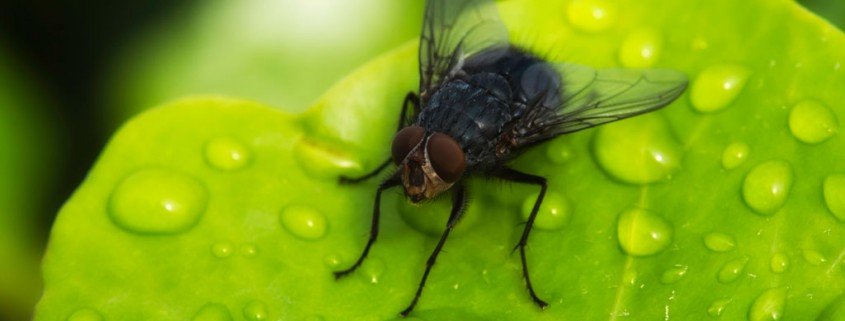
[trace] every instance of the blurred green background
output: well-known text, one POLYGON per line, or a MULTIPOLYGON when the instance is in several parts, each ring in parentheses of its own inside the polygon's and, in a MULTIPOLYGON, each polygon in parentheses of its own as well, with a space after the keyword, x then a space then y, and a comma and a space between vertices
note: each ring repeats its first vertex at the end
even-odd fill
MULTIPOLYGON (((256 100, 289 111, 301 111, 337 80, 370 58, 418 36, 423 0, 345 0, 167 1, 85 2, 35 1, 5 1, 0 4, 0 211, 0 320, 27 320, 40 291, 38 263, 54 215, 84 177, 111 133, 125 120, 144 109, 187 94, 221 94, 256 100)), ((840 28, 845 24, 845 0, 809 0, 800 2, 840 28)))

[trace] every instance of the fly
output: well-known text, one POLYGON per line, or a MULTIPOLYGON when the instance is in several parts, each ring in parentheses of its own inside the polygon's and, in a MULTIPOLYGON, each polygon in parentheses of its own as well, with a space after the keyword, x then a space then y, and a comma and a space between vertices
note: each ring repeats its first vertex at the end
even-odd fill
POLYGON ((547 188, 547 178, 512 169, 507 165, 524 150, 555 137, 656 110, 674 101, 688 87, 685 74, 670 70, 595 69, 568 63, 547 61, 509 42, 505 26, 499 18, 492 0, 429 0, 426 4, 419 51, 419 94, 408 93, 404 100, 389 158, 372 172, 357 178, 340 177, 343 184, 358 183, 372 177, 393 163, 397 170, 379 185, 376 191, 369 239, 359 257, 351 267, 334 273, 337 279, 350 274, 363 263, 378 235, 381 193, 388 189, 402 185, 406 197, 415 203, 434 198, 451 190, 452 204, 451 211, 439 241, 427 261, 424 272, 413 298, 401 315, 407 317, 418 301, 430 272, 452 229, 467 208, 464 179, 474 176, 494 177, 505 181, 535 185, 540 190, 514 251, 519 250, 523 275, 529 296, 538 307, 545 308, 549 304, 537 295, 531 281, 524 249, 547 188))

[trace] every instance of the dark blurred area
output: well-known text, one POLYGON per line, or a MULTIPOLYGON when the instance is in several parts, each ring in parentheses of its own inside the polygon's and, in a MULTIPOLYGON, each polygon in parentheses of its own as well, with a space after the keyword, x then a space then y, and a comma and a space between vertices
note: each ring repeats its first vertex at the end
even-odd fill
MULTIPOLYGON (((290 0, 237 2, 185 0, 169 1, 0 1, 0 154, 0 253, 0 320, 27 320, 39 292, 38 262, 46 242, 50 225, 62 204, 80 184, 114 129, 131 115, 166 100, 193 93, 219 93, 258 100, 291 111, 300 111, 336 80, 370 58, 417 36, 423 0, 290 0), (361 17, 351 16, 351 12, 369 12, 361 17)), ((800 2, 840 28, 845 24, 845 0, 808 0, 800 2)))

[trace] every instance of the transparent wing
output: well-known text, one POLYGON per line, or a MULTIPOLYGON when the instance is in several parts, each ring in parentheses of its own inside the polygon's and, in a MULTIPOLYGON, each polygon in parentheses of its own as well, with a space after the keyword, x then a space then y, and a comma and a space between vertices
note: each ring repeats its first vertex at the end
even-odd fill
POLYGON ((500 20, 495 4, 492 0, 427 0, 419 52, 420 95, 424 106, 436 87, 459 70, 465 58, 486 48, 508 46, 507 30, 500 20))
POLYGON ((516 145, 525 145, 542 141, 550 138, 649 112, 664 107, 680 96, 686 88, 688 81, 686 75, 677 71, 662 69, 604 69, 598 70, 580 65, 564 63, 549 63, 560 75, 559 91, 551 93, 547 92, 538 93, 546 97, 535 97, 535 101, 544 102, 530 109, 516 127, 521 129, 514 132, 516 145), (556 103, 549 106, 549 102, 556 103))

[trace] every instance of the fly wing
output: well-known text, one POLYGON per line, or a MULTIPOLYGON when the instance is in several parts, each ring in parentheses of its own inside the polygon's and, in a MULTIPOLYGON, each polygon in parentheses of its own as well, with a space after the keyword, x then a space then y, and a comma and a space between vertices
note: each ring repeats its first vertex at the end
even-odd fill
POLYGON ((459 70, 465 58, 484 49, 495 47, 505 47, 509 45, 507 31, 499 18, 495 3, 491 0, 428 0, 426 4, 423 28, 420 40, 419 57, 420 93, 422 101, 422 106, 426 106, 428 99, 439 85, 459 70))
POLYGON ((559 74, 559 90, 555 92, 544 91, 539 93, 532 99, 535 103, 515 125, 512 135, 516 147, 524 146, 543 141, 560 135, 585 129, 649 112, 664 107, 680 96, 686 88, 688 81, 686 75, 677 71, 662 69, 602 69, 598 70, 584 66, 566 63, 549 63, 559 74))

